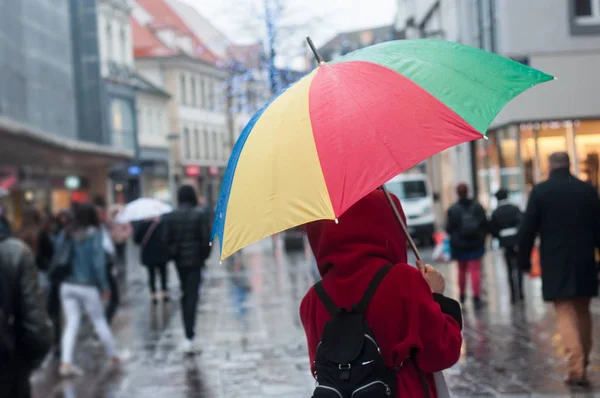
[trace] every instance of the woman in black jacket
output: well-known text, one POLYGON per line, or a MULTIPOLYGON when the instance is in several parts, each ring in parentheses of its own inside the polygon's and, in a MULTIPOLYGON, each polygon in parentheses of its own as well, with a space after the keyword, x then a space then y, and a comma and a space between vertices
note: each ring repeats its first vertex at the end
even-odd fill
POLYGON ((134 239, 135 243, 140 246, 140 259, 142 264, 148 268, 148 277, 150 290, 152 294, 152 300, 154 304, 158 303, 161 298, 165 301, 169 301, 167 271, 167 263, 169 259, 168 249, 163 238, 163 227, 161 219, 157 218, 152 220, 146 220, 141 222, 135 226, 134 239), (156 271, 159 270, 162 292, 157 294, 156 287, 156 271))

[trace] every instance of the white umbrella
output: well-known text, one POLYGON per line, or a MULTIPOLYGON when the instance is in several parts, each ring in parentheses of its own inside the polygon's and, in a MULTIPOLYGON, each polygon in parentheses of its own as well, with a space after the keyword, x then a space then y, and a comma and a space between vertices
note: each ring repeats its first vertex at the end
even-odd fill
POLYGON ((123 224, 161 216, 172 211, 172 207, 169 205, 157 200, 149 198, 139 198, 126 205, 116 216, 114 222, 123 224))

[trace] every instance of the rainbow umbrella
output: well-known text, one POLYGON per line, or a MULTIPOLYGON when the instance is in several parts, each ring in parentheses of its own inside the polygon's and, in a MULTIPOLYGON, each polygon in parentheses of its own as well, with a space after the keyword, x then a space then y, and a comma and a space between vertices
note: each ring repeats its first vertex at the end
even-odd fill
POLYGON ((242 132, 234 148, 225 173, 213 228, 213 238, 219 236, 222 260, 247 245, 281 231, 320 219, 336 219, 357 201, 395 176, 429 157, 458 144, 484 137, 488 127, 503 106, 522 92, 553 77, 507 58, 465 45, 438 40, 407 40, 387 42, 356 51, 327 64, 321 61, 309 40, 319 64, 316 69, 276 97, 255 114, 242 132))

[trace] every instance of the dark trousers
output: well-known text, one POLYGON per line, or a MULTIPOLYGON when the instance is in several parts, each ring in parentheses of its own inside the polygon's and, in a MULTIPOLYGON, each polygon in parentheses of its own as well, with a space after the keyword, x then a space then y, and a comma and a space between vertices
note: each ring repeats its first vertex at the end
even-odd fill
POLYGON ((114 263, 111 261, 109 261, 106 268, 107 270, 107 276, 109 285, 110 293, 110 298, 105 311, 105 315, 110 326, 116 313, 120 300, 119 287, 116 278, 114 274, 114 263))
POLYGON ((177 267, 178 276, 179 276, 182 293, 181 302, 181 309, 186 338, 193 339, 195 334, 195 323, 201 278, 201 267, 177 267))
POLYGON ((522 300, 524 298, 523 289, 523 271, 519 268, 517 260, 517 255, 516 251, 514 247, 508 247, 504 249, 504 253, 507 269, 509 284, 511 292, 511 301, 515 302, 520 299, 522 300))
POLYGON ((50 318, 53 325, 54 339, 54 344, 57 349, 60 349, 61 341, 61 314, 60 291, 60 283, 51 282, 48 295, 47 308, 48 313, 50 318))
POLYGON ((156 271, 159 271, 161 283, 162 291, 165 292, 168 290, 167 286, 168 282, 167 277, 167 263, 155 265, 147 265, 148 272, 148 276, 149 286, 152 293, 156 293, 156 271))

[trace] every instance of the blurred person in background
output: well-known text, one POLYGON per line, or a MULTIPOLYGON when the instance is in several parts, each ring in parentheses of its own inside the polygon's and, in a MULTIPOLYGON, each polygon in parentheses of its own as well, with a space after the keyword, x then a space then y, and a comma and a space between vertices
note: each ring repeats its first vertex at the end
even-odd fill
MULTIPOLYGON (((60 359, 61 353, 60 346, 61 348, 62 315, 60 297, 60 289, 61 281, 49 278, 49 287, 47 299, 47 310, 53 325, 54 334, 54 349, 53 354, 55 359, 60 359)), ((56 252, 56 241, 60 235, 64 233, 70 225, 72 221, 72 214, 70 210, 63 210, 58 213, 55 222, 55 240, 53 248, 53 252, 56 252)))
POLYGON ((101 295, 108 300, 110 292, 106 269, 107 264, 105 250, 103 246, 103 234, 96 210, 91 204, 83 203, 75 206, 73 225, 59 236, 57 242, 57 250, 65 251, 64 244, 70 252, 70 275, 61 283, 60 297, 66 321, 61 347, 61 364, 58 373, 63 377, 71 377, 80 375, 84 372, 73 364, 74 352, 81 321, 82 309, 86 312, 98 336, 104 345, 106 353, 114 365, 118 365, 119 362, 112 333, 103 312, 101 295))
POLYGON ((40 364, 50 348, 52 341, 52 329, 41 299, 42 294, 39 287, 34 256, 31 251, 23 241, 10 237, 10 229, 7 219, 0 214, 0 395, 4 397, 19 398, 27 398, 31 396, 29 379, 31 374, 40 364))
POLYGON ((65 210, 61 210, 57 215, 55 219, 55 226, 54 231, 55 237, 59 235, 69 224, 71 221, 72 216, 71 215, 71 211, 66 209, 65 210))
POLYGON ((94 199, 94 206, 98 216, 100 224, 100 229, 102 233, 102 241, 105 254, 107 278, 110 290, 110 297, 105 312, 109 325, 111 324, 118 307, 120 300, 120 295, 118 283, 116 277, 116 269, 115 265, 116 257, 116 249, 111 232, 112 225, 108 219, 108 215, 107 204, 105 198, 101 196, 96 196, 94 199))
POLYGON ((498 205, 492 214, 490 222, 490 230, 493 236, 498 239, 500 247, 504 250, 508 278, 511 291, 511 303, 513 304, 524 299, 523 286, 523 273, 521 269, 518 265, 517 255, 519 239, 518 235, 519 229, 523 219, 523 214, 520 209, 509 201, 508 196, 508 191, 504 189, 500 189, 495 195, 498 201, 498 205))
POLYGON ((570 160, 567 153, 559 152, 550 155, 550 174, 548 180, 535 186, 530 194, 520 234, 519 255, 519 265, 526 271, 531 270, 531 252, 538 234, 541 242, 540 254, 543 300, 553 302, 562 343, 564 345, 568 371, 564 382, 570 385, 588 386, 587 371, 592 344, 592 319, 590 311, 591 298, 598 296, 598 283, 595 250, 600 247, 600 199, 596 190, 593 186, 578 179, 570 173, 570 160))
POLYGON ((458 275, 460 299, 461 303, 465 303, 467 274, 471 275, 471 287, 475 306, 481 306, 481 260, 485 252, 485 242, 488 229, 488 221, 484 208, 474 199, 469 198, 469 189, 465 183, 457 184, 456 191, 459 201, 449 208, 447 214, 447 224, 446 231, 450 238, 451 253, 454 260, 458 261, 458 275))
POLYGON ((40 282, 43 290, 47 290, 49 285, 46 273, 50 265, 54 250, 52 239, 50 233, 50 219, 46 219, 44 215, 36 209, 32 207, 26 207, 22 214, 22 224, 18 237, 28 245, 34 254, 37 268, 39 272, 40 282))
POLYGON ((167 264, 169 260, 169 255, 168 248, 164 239, 163 224, 160 218, 149 220, 145 220, 135 225, 134 241, 140 248, 140 261, 148 269, 148 279, 153 303, 157 304, 160 300, 169 301, 167 273, 167 264), (156 286, 156 274, 158 270, 162 291, 157 293, 156 286))
POLYGON ((116 260, 122 267, 125 263, 126 259, 126 254, 127 240, 131 237, 132 233, 132 228, 131 224, 127 223, 117 223, 113 221, 120 210, 116 209, 111 212, 111 217, 108 224, 110 227, 110 233, 115 246, 116 252, 116 260))
POLYGON ((183 185, 178 192, 178 207, 172 212, 163 216, 164 230, 164 241, 169 253, 169 257, 175 261, 182 292, 181 303, 183 320, 185 331, 185 339, 182 345, 182 352, 191 353, 195 351, 194 343, 197 308, 202 272, 211 250, 210 243, 210 209, 198 206, 198 198, 194 188, 189 185, 183 185))

